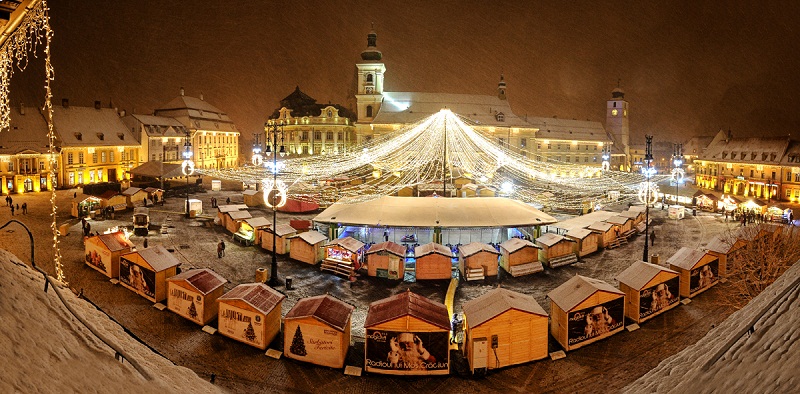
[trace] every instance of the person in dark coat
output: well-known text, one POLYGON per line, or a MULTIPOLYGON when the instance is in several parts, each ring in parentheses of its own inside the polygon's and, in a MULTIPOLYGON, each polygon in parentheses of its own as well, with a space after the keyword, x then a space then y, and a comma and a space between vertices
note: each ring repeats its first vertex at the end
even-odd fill
POLYGON ((15 209, 13 204, 11 204, 10 208, 12 216, 14 216, 14 213, 15 209))
POLYGON ((148 241, 147 237, 145 237, 143 243, 144 248, 148 248, 148 241))
POLYGON ((650 234, 650 242, 652 247, 654 245, 654 241, 656 237, 653 229, 650 234))
POLYGON ((217 244, 217 248, 218 258, 221 258, 222 256, 223 250, 222 246, 222 242, 221 242, 217 244))
POLYGON ((226 244, 225 245, 224 240, 223 240, 220 242, 222 251, 222 255, 224 258, 225 254, 226 244))

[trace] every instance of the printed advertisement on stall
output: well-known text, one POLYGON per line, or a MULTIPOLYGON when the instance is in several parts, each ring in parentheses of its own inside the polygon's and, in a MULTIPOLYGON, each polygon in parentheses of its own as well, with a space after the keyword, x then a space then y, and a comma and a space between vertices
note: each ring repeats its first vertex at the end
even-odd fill
POLYGON ((190 320, 199 324, 203 324, 203 319, 204 313, 202 296, 198 293, 189 290, 172 282, 169 282, 168 297, 167 301, 168 309, 190 320))
POLYGON ((380 373, 401 374, 449 374, 449 353, 448 349, 449 337, 449 331, 437 332, 399 332, 368 329, 366 337, 366 358, 365 362, 366 370, 380 373))
POLYGON ((124 258, 120 258, 120 274, 119 281, 139 294, 155 302, 155 273, 152 271, 142 267, 124 258))
POLYGON ((679 301, 679 277, 676 277, 648 288, 641 290, 640 295, 640 308, 639 317, 643 318, 647 317, 678 303, 679 301))
POLYGON ((219 319, 218 328, 220 332, 229 337, 260 348, 265 348, 263 333, 264 333, 264 318, 261 314, 236 307, 226 303, 219 303, 219 319))
POLYGON ((690 276, 690 294, 693 294, 710 286, 719 280, 718 270, 719 268, 719 260, 715 259, 707 264, 692 270, 690 276))
POLYGON ((570 312, 568 316, 568 342, 570 346, 586 341, 601 335, 606 334, 622 327, 624 316, 624 297, 618 298, 596 306, 577 311, 570 312))
POLYGON ((95 239, 85 242, 85 262, 90 266, 105 274, 108 278, 112 276, 111 268, 111 253, 108 249, 97 244, 98 240, 95 239))
POLYGON ((284 348, 289 350, 285 352, 286 356, 304 361, 310 361, 318 364, 336 367, 340 367, 343 361, 342 346, 343 333, 330 327, 310 324, 299 324, 296 322, 292 322, 287 319, 284 328, 285 343, 290 344, 284 348))

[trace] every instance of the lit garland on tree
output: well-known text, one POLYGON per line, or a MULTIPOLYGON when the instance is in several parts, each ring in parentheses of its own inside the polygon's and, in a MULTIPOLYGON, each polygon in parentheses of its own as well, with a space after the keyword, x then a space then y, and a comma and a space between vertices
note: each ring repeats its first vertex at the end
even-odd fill
MULTIPOLYGON (((639 184, 644 179, 641 174, 605 170, 599 167, 566 163, 538 154, 528 158, 520 151, 500 146, 490 137, 474 129, 467 120, 447 110, 443 110, 420 121, 365 142, 346 153, 284 159, 279 177, 288 187, 288 198, 316 202, 325 207, 341 199, 345 202, 360 202, 386 195, 393 195, 404 189, 442 190, 442 179, 448 181, 447 190, 454 190, 452 180, 461 176, 470 179, 479 186, 493 187, 501 195, 553 209, 571 210, 580 208, 588 202, 597 203, 603 200, 609 191, 619 191, 622 202, 636 199, 639 184)), ((271 170, 260 166, 252 166, 234 169, 197 169, 202 173, 213 177, 240 181, 250 184, 261 183, 272 176, 271 170)))

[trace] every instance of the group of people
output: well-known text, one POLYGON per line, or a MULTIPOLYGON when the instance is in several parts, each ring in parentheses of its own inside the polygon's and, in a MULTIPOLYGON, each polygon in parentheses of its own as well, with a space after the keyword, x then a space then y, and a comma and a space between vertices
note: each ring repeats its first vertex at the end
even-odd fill
MULTIPOLYGON (((757 224, 762 223, 769 221, 769 215, 752 210, 746 210, 739 209, 732 211, 725 211, 725 220, 728 221, 729 216, 734 220, 740 222, 742 226, 746 226, 748 223, 753 224, 753 223, 757 224)), ((791 221, 793 218, 789 220, 791 221)))
POLYGON ((20 206, 19 202, 15 205, 13 202, 13 198, 9 195, 7 195, 5 199, 6 201, 6 206, 10 206, 11 215, 13 216, 15 215, 15 211, 19 211, 21 210, 23 214, 27 214, 28 212, 28 207, 26 202, 25 202, 20 206))

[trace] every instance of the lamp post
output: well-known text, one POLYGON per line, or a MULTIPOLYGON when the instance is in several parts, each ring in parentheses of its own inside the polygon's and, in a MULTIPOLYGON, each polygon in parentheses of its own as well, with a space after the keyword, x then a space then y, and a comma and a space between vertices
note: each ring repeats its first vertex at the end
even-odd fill
POLYGON ((675 182, 676 188, 675 201, 676 199, 676 206, 678 203, 678 194, 679 184, 683 181, 684 173, 682 166, 683 162, 682 151, 682 144, 677 144, 675 147, 675 151, 673 157, 673 162, 674 166, 673 173, 673 178, 675 182))
POLYGON ((649 211, 651 187, 650 179, 654 173, 654 169, 651 168, 651 164, 653 160, 652 149, 652 136, 646 135, 646 153, 644 159, 645 166, 642 171, 646 178, 645 193, 646 217, 645 238, 643 253, 643 261, 648 262, 649 260, 648 239, 650 235, 649 228, 649 211))
POLYGON ((255 132, 254 137, 254 142, 252 150, 253 154, 252 159, 252 164, 255 166, 260 166, 263 164, 262 149, 259 139, 260 134, 255 132))
POLYGON ((184 160, 182 164, 182 172, 186 177, 187 181, 186 196, 186 218, 190 218, 189 190, 189 176, 194 173, 195 167, 191 157, 193 157, 192 144, 191 144, 189 135, 187 132, 186 140, 184 144, 184 149, 183 156, 184 160))
POLYGON ((286 204, 286 189, 282 182, 277 181, 278 166, 277 156, 285 156, 287 152, 283 143, 284 137, 284 124, 282 120, 278 122, 272 121, 265 123, 266 141, 265 155, 273 157, 271 170, 273 177, 271 185, 264 188, 264 200, 267 205, 273 209, 273 222, 272 231, 273 235, 272 250, 272 259, 271 263, 269 285, 273 287, 277 286, 280 282, 278 277, 276 248, 277 238, 276 234, 277 216, 277 208, 286 204))

